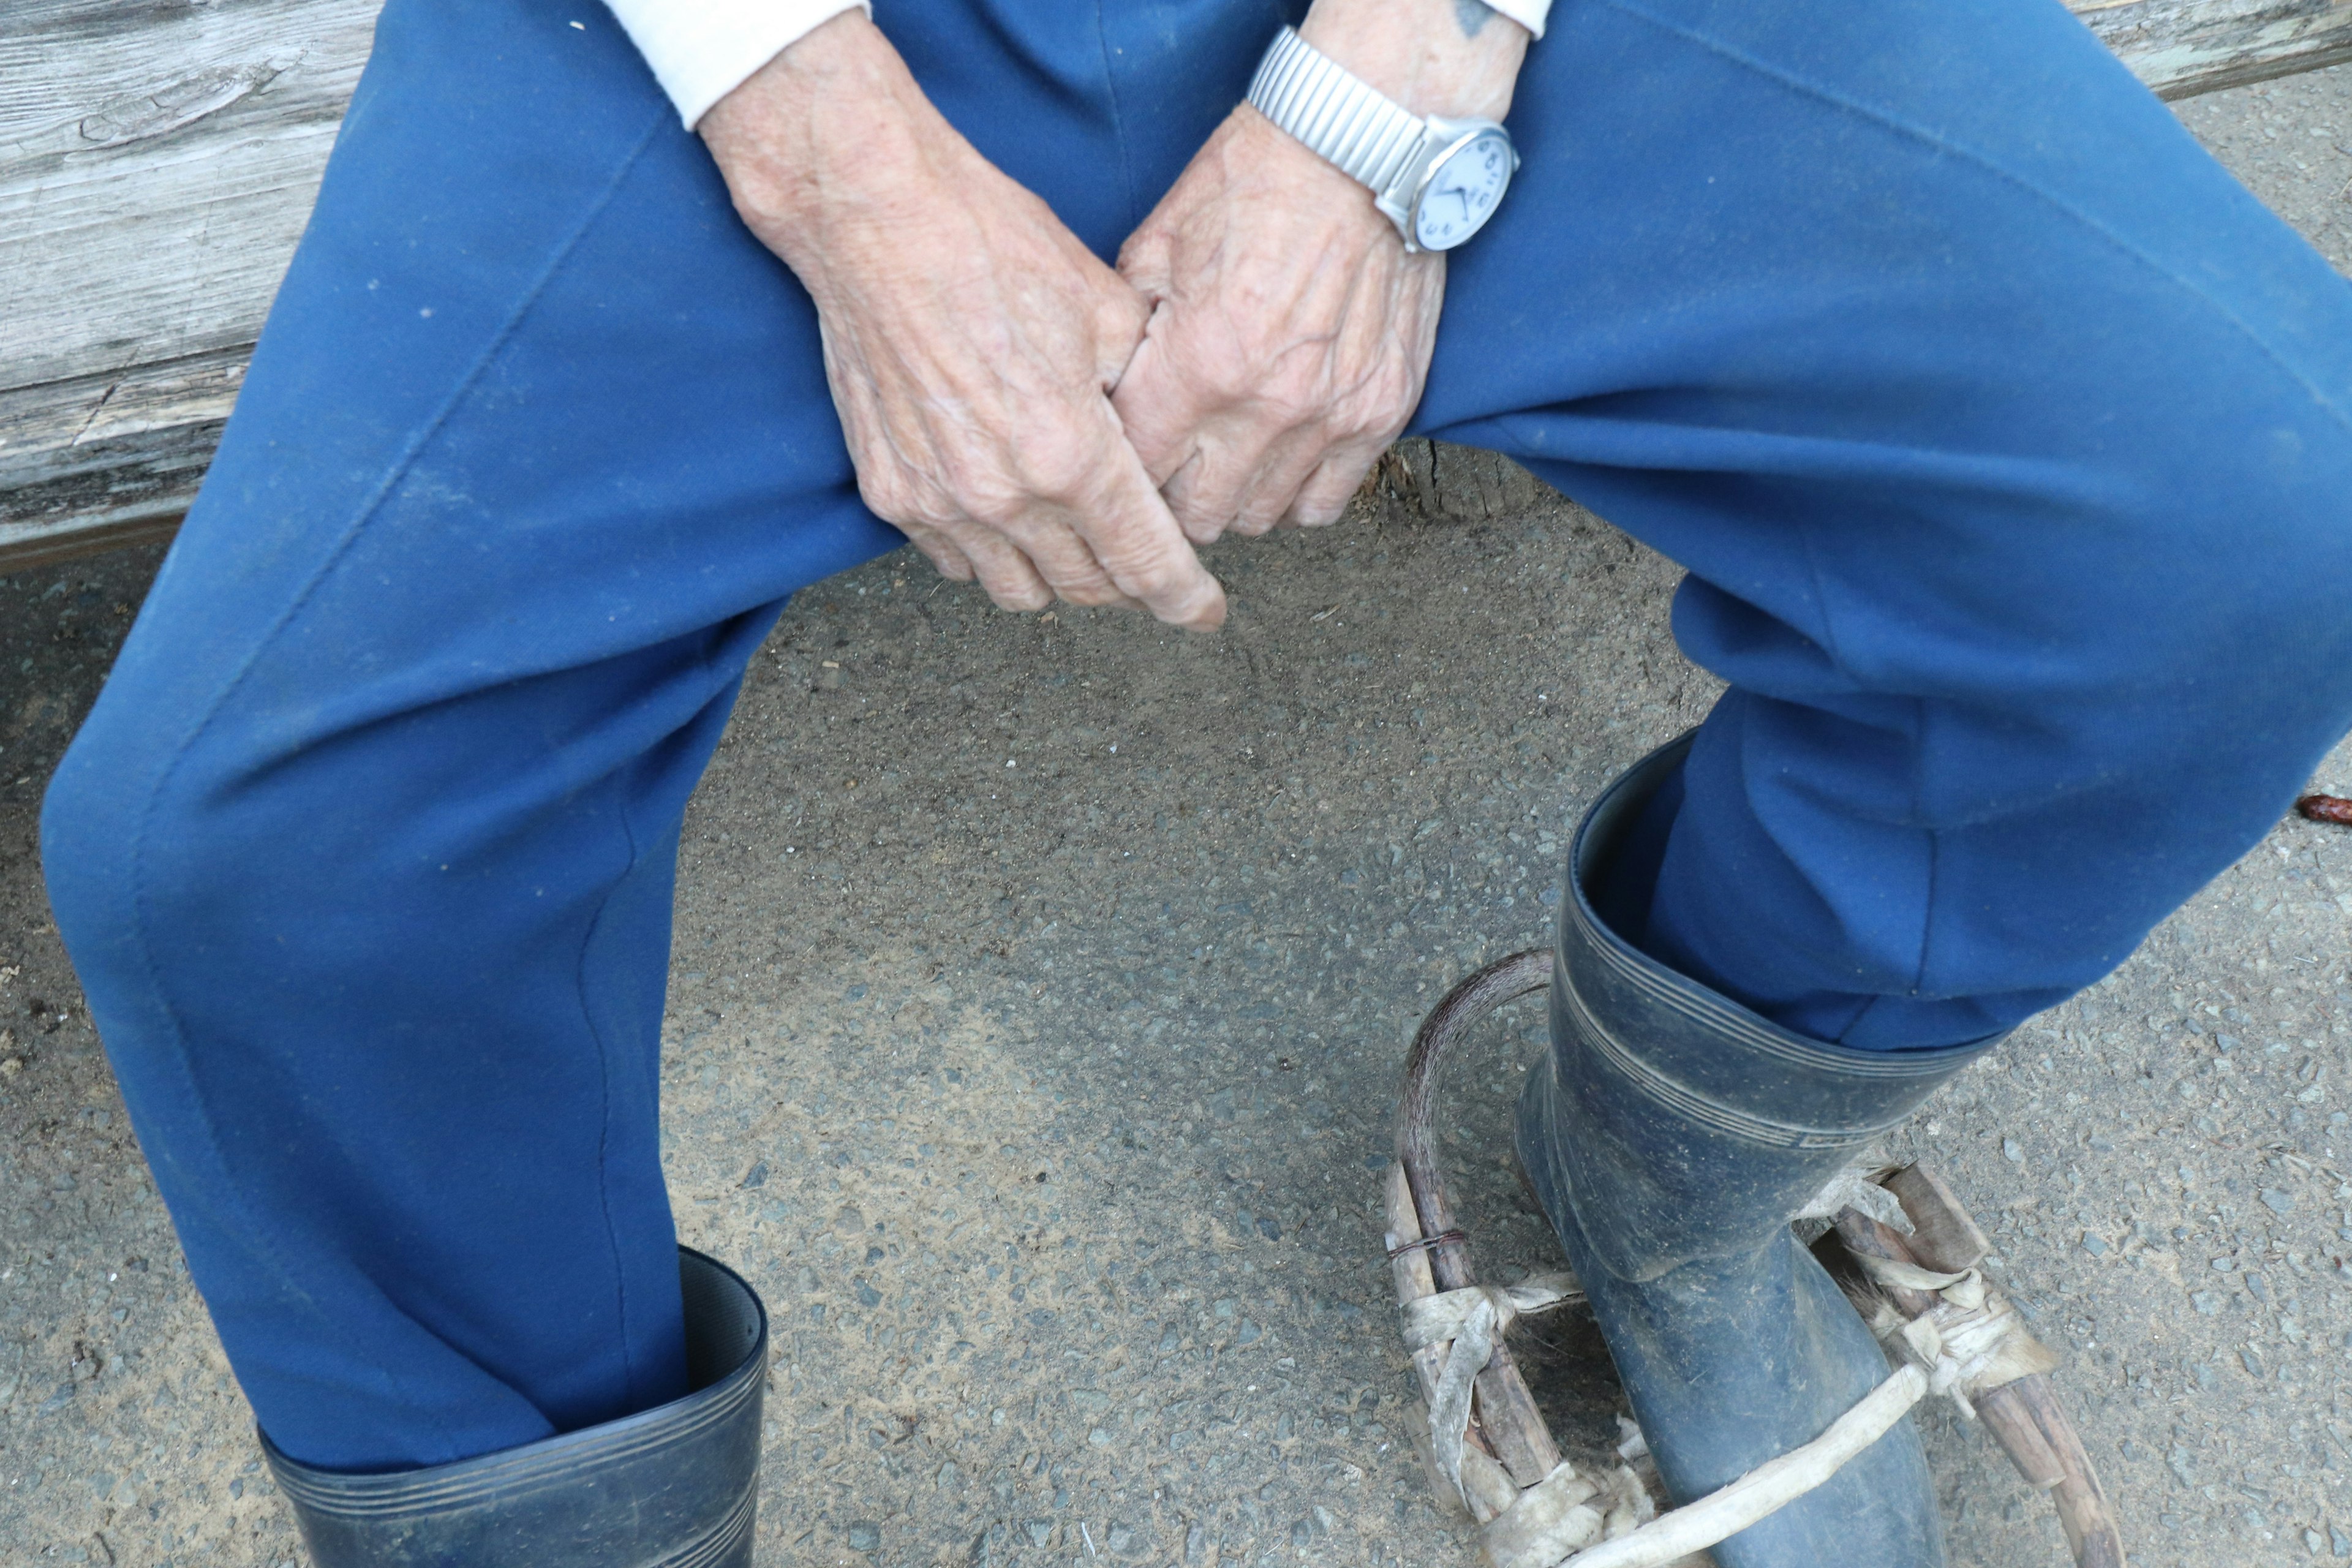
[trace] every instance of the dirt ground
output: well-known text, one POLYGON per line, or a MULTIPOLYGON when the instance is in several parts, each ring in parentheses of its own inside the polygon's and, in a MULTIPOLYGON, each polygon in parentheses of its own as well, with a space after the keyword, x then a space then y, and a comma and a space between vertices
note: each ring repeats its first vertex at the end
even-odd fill
MULTIPOLYGON (((1441 448, 1340 529, 1215 551, 1234 609, 1223 637, 1191 640, 1104 614, 1005 616, 903 552, 803 595, 768 643, 688 826, 666 1070, 670 1172, 684 1237, 744 1268, 775 1317, 761 1563, 1471 1563, 1475 1552, 1434 1511, 1408 1435, 1416 1417, 1381 1267, 1376 1182, 1402 1045, 1431 1000, 1472 966, 1546 939, 1562 840, 1576 805, 1627 762, 1703 715, 1716 687, 1674 650, 1664 616, 1675 572, 1584 510, 1475 454, 1441 448)), ((2352 831, 2287 820, 2095 991, 2041 1018, 1922 1112, 1892 1152, 1938 1162, 1996 1235, 2000 1275, 2069 1363, 2062 1376, 2144 1564, 2213 1568, 2351 1558, 2352 1248, 2352 831)), ((0 581, 0 1563, 270 1565, 299 1558, 46 915, 35 851, 35 804, 157 563, 144 551, 0 581)), ((2267 201, 2352 271, 2352 67, 2189 103, 2183 117, 2267 201)), ((1452 1089, 1457 1161, 1486 1260, 1548 1268, 1557 1254, 1515 1197, 1501 1127, 1541 1017, 1521 1004, 1452 1089)), ((1940 1412, 1926 1419, 1958 1565, 2008 1568, 2064 1562, 2055 1523, 1979 1435, 1940 1412)), ((1589 1325, 1568 1317, 1528 1335, 1539 1391, 1575 1443, 1611 1436, 1617 1395, 1589 1325)), ((2316 782, 2352 795, 2352 746, 2316 782)))

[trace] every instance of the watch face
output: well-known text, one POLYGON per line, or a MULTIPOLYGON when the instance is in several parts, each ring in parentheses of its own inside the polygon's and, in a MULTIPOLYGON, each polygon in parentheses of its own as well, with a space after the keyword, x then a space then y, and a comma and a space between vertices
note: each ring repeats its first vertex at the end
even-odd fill
POLYGON ((1513 172, 1515 160, 1507 136, 1487 130, 1454 147, 1435 164, 1423 186, 1413 215, 1416 243, 1426 250, 1446 250, 1465 242, 1486 222, 1497 206, 1513 172))

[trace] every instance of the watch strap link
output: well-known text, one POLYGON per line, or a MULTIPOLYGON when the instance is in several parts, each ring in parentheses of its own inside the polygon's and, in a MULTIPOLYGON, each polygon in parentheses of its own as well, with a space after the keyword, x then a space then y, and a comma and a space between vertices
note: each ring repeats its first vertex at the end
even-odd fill
POLYGON ((1415 156, 1426 133, 1426 123, 1306 43, 1294 27, 1285 26, 1262 59, 1248 92, 1248 101, 1273 123, 1376 194, 1385 193, 1415 156))

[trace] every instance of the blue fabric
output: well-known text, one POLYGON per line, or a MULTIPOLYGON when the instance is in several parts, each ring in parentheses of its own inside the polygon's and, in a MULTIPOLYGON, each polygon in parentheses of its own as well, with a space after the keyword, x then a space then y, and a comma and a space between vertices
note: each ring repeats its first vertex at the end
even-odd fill
MULTIPOLYGON (((44 837, 52 900, 191 1266, 262 1426, 297 1459, 360 1469, 435 1464, 601 1421, 675 1395, 683 1379, 672 1228, 657 1162, 656 1059, 677 829, 750 656, 791 592, 899 542, 857 503, 803 294, 736 223, 712 168, 601 9, 506 0, 391 0, 310 229, 278 300, 209 481, 50 796, 44 837)), ((1809 1034, 1876 1049, 1980 1037, 2099 977, 2168 911, 2256 840, 2352 713, 2352 289, 2248 197, 2049 0, 1561 0, 1512 116, 1528 163, 1495 226, 1457 257, 1421 428, 1505 449, 1692 569, 1675 615, 1682 646, 1735 686, 1704 731, 1628 903, 1633 939, 1664 960, 1809 1034)), ((1108 256, 1228 109, 1282 13, 1261 0, 1112 0, 1082 17, 1043 0, 926 0, 881 17, 948 116, 1108 256)))

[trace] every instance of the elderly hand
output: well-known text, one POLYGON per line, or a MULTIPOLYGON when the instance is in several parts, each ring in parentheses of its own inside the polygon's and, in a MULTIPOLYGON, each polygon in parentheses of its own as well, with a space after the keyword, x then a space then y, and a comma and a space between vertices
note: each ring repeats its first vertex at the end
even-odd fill
MULTIPOLYGON (((1282 522, 1316 526, 1336 521, 1378 454, 1402 431, 1421 396, 1443 297, 1444 257, 1407 254, 1394 226, 1374 208, 1371 195, 1244 105, 1225 121, 1121 251, 1119 271, 1154 307, 1143 338, 1112 398, 1129 436, 1189 538, 1205 543, 1230 529, 1255 535, 1282 522)), ((1501 119, 1528 35, 1474 0, 1318 0, 1302 30, 1307 41, 1414 112, 1501 119)))
POLYGON ((1170 623, 1204 630, 1223 622, 1223 593, 1193 552, 1127 437, 1107 393, 1126 369, 1149 313, 1143 300, 1068 232, 1044 203, 991 166, 929 105, 888 43, 860 13, 848 12, 810 33, 714 107, 699 124, 745 223, 800 277, 818 309, 827 374, 864 500, 953 578, 978 578, 1002 606, 1041 610, 1057 595, 1077 604, 1140 604, 1170 623))

